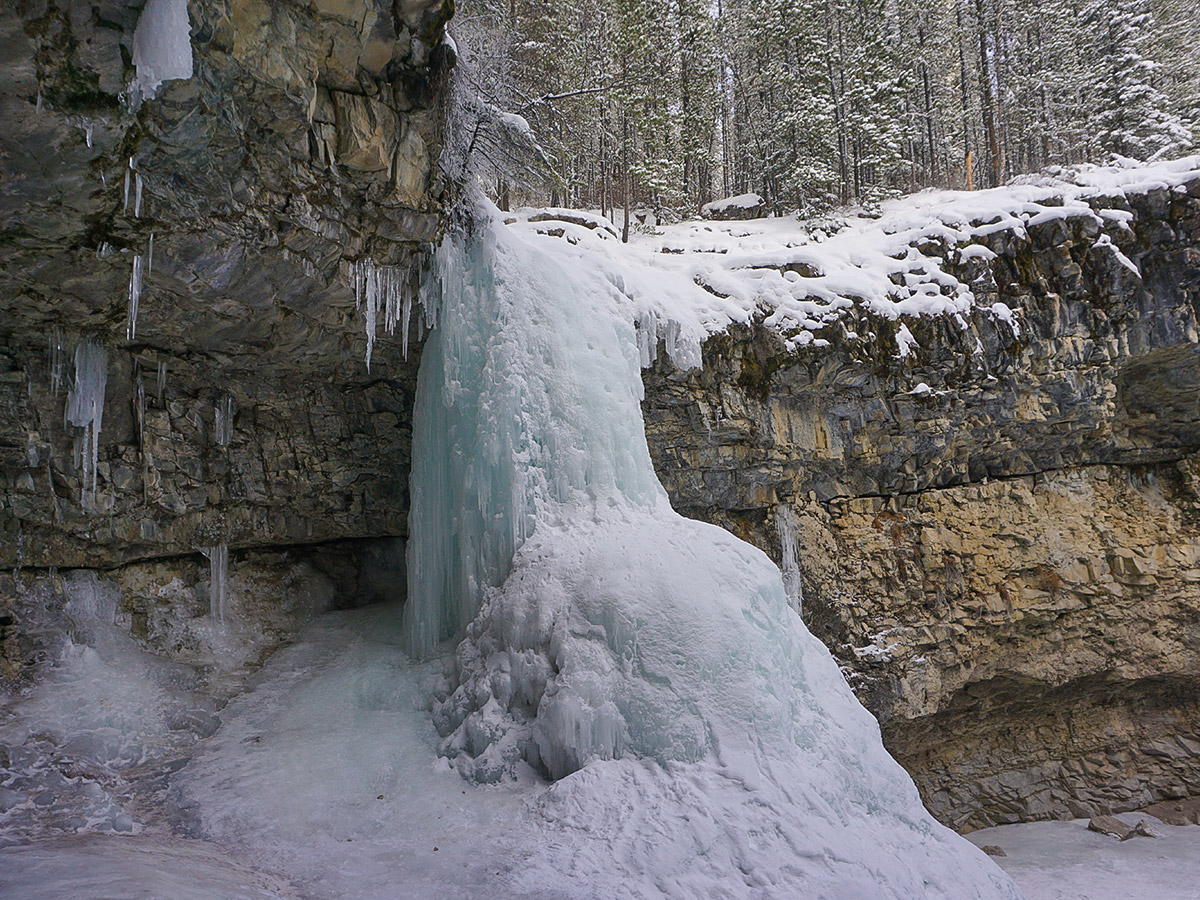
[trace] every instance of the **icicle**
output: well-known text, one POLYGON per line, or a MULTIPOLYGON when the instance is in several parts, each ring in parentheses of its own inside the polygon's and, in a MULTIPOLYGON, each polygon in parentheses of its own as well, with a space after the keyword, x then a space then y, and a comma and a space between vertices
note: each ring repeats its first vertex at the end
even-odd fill
POLYGON ((160 403, 162 402, 165 390, 167 378, 167 367, 166 362, 160 360, 157 365, 157 397, 160 403))
POLYGON ((145 416, 145 396, 144 381, 140 364, 138 362, 136 375, 137 381, 137 413, 138 435, 138 446, 140 452, 144 452, 145 443, 144 438, 145 416))
POLYGON ((49 342, 49 350, 48 355, 52 394, 57 397, 61 387, 64 370, 63 347, 63 332, 59 326, 53 326, 49 342))
POLYGON ((82 505, 89 509, 94 503, 97 486, 98 446, 101 432, 107 376, 107 348, 93 339, 88 339, 77 346, 75 353, 75 377, 68 393, 65 418, 68 423, 84 430, 76 442, 76 466, 83 469, 82 505))
POLYGON ((217 545, 203 548, 201 552, 210 561, 210 615, 221 624, 225 625, 227 610, 228 545, 224 543, 217 545))
POLYGON ((43 112, 43 97, 42 92, 40 86, 37 95, 35 112, 39 114, 43 112))
POLYGON ((379 314, 382 308, 385 330, 390 335, 394 334, 397 324, 401 324, 404 332, 402 339, 403 355, 407 360, 408 350, 408 327, 411 316, 412 299, 407 286, 407 269, 400 266, 379 266, 369 257, 350 264, 350 275, 356 298, 356 309, 362 310, 365 302, 364 322, 367 339, 366 365, 369 372, 376 337, 379 314))
POLYGON ((112 246, 106 241, 101 243, 97 249, 96 254, 97 258, 104 259, 111 255, 112 251, 112 246))
POLYGON ((219 399, 215 407, 215 436, 216 442, 219 446, 228 447, 232 439, 235 408, 232 397, 226 394, 219 399))
POLYGON ((140 295, 142 287, 143 271, 143 258, 141 254, 136 254, 133 259, 128 296, 127 333, 127 339, 131 341, 135 339, 140 295))
POLYGON ((409 340, 409 336, 412 302, 412 295, 407 279, 404 284, 403 306, 401 319, 402 339, 402 354, 404 359, 408 360, 409 340))
POLYGON ((145 272, 146 276, 150 275, 152 269, 154 246, 154 232, 151 232, 149 242, 145 272))
POLYGON ((102 186, 104 190, 107 190, 107 182, 105 173, 101 170, 100 174, 102 182, 102 186))
POLYGON ((134 218, 140 218, 143 190, 143 180, 139 172, 135 170, 134 173, 135 191, 134 214, 134 218))
POLYGON ((639 317, 636 323, 636 336, 641 368, 647 368, 653 364, 657 357, 657 318, 654 311, 650 310, 639 317))
POLYGON ((89 149, 93 147, 93 139, 94 123, 91 121, 85 121, 85 134, 86 144, 89 149))
POLYGON ((133 160, 130 156, 129 164, 124 176, 124 194, 123 213, 127 212, 129 207, 131 183, 131 175, 133 168, 133 160))
POLYGON ((780 502, 776 509, 776 525, 781 545, 781 568, 785 593, 789 604, 798 613, 802 611, 803 595, 803 584, 798 562, 798 550, 797 525, 792 508, 787 502, 780 502))

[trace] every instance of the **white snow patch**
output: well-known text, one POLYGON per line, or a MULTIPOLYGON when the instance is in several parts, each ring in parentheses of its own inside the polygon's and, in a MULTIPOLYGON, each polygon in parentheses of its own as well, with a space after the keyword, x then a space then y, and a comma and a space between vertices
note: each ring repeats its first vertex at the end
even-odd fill
POLYGON ((1000 846, 1006 854, 995 861, 1012 876, 1028 900, 1109 900, 1144 897, 1159 900, 1194 900, 1200 880, 1200 826, 1170 826, 1143 814, 1127 813, 1116 816, 1131 826, 1145 819, 1161 837, 1155 838, 1138 836, 1123 842, 1087 829, 1087 820, 1039 822, 1001 826, 973 832, 966 838, 978 846, 1000 846))
MULTIPOLYGON (((605 293, 615 288, 632 302, 634 318, 641 322, 650 310, 659 329, 675 322, 686 349, 684 365, 700 361, 699 346, 708 335, 756 318, 779 332, 793 349, 813 343, 811 332, 841 319, 850 323, 863 309, 894 321, 902 316, 952 315, 965 325, 979 304, 970 286, 951 271, 952 265, 995 256, 979 239, 1006 230, 1025 241, 1030 227, 1054 220, 1087 218, 1101 226, 1127 231, 1132 213, 1106 208, 1097 213, 1089 202, 1162 188, 1183 187, 1200 177, 1200 154, 1177 160, 1127 167, 1082 166, 1055 170, 1054 176, 979 192, 929 190, 883 204, 879 218, 824 219, 807 223, 792 217, 738 221, 693 220, 633 233, 627 245, 607 238, 608 232, 556 221, 553 236, 545 223, 530 224, 539 210, 519 210, 511 215, 513 229, 534 237, 565 266, 595 280, 591 289, 605 293)), ((1020 336, 1018 311, 998 302, 989 311, 1012 327, 1015 338, 1020 336)))

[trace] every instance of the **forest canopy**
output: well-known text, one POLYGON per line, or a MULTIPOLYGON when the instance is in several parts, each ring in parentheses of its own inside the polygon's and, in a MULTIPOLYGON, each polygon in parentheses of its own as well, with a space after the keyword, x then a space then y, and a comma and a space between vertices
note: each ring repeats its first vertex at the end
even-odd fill
POLYGON ((1056 165, 1174 156, 1193 147, 1200 136, 1200 15, 1196 0, 462 0, 454 27, 470 92, 505 122, 527 120, 540 152, 518 163, 498 145, 484 155, 487 183, 503 207, 513 199, 605 210, 634 205, 691 213, 715 198, 755 192, 775 210, 820 210, 837 204, 877 202, 887 196, 928 187, 983 188, 1056 165))

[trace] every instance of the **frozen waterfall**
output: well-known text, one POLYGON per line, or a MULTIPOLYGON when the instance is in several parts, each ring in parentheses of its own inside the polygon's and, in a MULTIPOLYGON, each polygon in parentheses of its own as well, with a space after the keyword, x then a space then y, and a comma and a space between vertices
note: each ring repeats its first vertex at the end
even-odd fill
POLYGON ((789 607, 779 570, 762 553, 719 529, 675 515, 652 468, 641 420, 639 359, 650 353, 635 331, 636 307, 614 280, 608 294, 590 293, 552 257, 507 231, 491 208, 478 212, 471 238, 448 238, 436 258, 440 297, 425 302, 436 326, 423 352, 415 416, 407 645, 417 655, 430 655, 440 642, 460 638, 453 682, 433 706, 444 754, 462 774, 479 783, 529 777, 531 769, 555 780, 535 804, 557 848, 531 856, 530 871, 545 863, 577 885, 631 897, 1005 898, 1018 898, 1017 889, 985 855, 928 816, 908 775, 885 753, 876 723, 854 698, 829 654, 789 607))

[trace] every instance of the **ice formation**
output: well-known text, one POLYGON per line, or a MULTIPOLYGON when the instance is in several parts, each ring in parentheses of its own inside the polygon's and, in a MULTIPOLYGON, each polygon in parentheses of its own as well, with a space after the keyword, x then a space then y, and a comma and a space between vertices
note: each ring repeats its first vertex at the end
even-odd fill
POLYGON ((408 357, 409 326, 411 317, 413 297, 406 268, 399 266, 377 265, 370 257, 350 263, 350 275, 356 298, 356 307, 363 312, 367 340, 366 367, 369 372, 376 337, 379 314, 382 307, 385 329, 390 336, 399 324, 402 335, 402 352, 404 359, 408 357))
POLYGON ((63 346, 64 338, 61 327, 55 325, 52 329, 48 347, 48 365, 50 376, 52 393, 57 396, 61 388, 64 371, 64 350, 63 346))
POLYGON ((209 560, 210 566, 209 592, 210 596, 210 616, 215 620, 223 625, 226 621, 228 598, 228 547, 226 543, 204 547, 202 553, 209 560))
POLYGON ((131 86, 141 99, 152 98, 165 80, 190 78, 194 74, 187 0, 148 0, 140 15, 133 37, 132 60, 136 70, 136 76, 131 86))
POLYGON ((160 360, 157 365, 157 376, 156 380, 157 398, 161 402, 163 398, 167 381, 167 365, 164 360, 160 360))
POLYGON ((66 422, 83 430, 77 445, 83 475, 81 501, 85 509, 93 505, 97 487, 98 447, 102 426, 107 375, 108 354, 105 345, 91 338, 80 342, 74 353, 75 375, 67 396, 65 415, 66 422))
POLYGON ((232 439, 235 405, 232 396, 222 395, 215 406, 214 415, 214 424, 215 440, 218 446, 228 447, 232 439))
POLYGON ((571 884, 638 898, 679 896, 873 898, 1016 898, 1019 893, 989 859, 927 815, 908 776, 884 751, 876 722, 855 700, 832 659, 789 607, 779 571, 762 553, 715 527, 675 515, 650 463, 640 411, 641 385, 633 306, 614 284, 606 294, 587 291, 555 261, 506 232, 493 212, 483 211, 471 240, 448 238, 436 258, 441 291, 438 325, 424 348, 415 412, 407 642, 414 653, 430 653, 437 642, 460 635, 454 688, 433 707, 445 754, 473 781, 496 781, 532 768, 556 779, 537 806, 566 858, 553 861, 554 870, 571 873, 571 884))
POLYGON ((785 593, 790 606, 799 614, 802 610, 803 594, 802 579, 798 563, 798 547, 797 524, 793 510, 787 502, 781 502, 776 509, 776 524, 781 546, 781 570, 785 593))
POLYGON ((142 290, 143 272, 143 254, 134 254, 128 292, 127 325, 127 339, 131 341, 135 339, 137 325, 140 295, 142 290))

